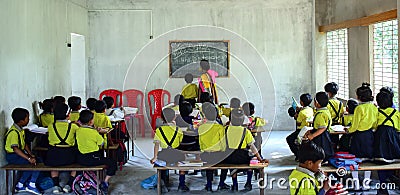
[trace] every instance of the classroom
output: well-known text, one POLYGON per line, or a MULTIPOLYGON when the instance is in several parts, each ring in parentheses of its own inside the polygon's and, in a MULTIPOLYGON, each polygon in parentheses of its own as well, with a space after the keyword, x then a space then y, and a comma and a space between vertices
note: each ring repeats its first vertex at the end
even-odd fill
MULTIPOLYGON (((157 194, 159 189, 144 189, 140 182, 157 173, 165 174, 165 170, 157 169, 151 163, 156 145, 165 148, 159 138, 158 127, 170 123, 160 117, 153 122, 151 114, 152 110, 170 107, 179 114, 181 108, 173 108, 177 93, 181 95, 187 73, 192 74, 196 89, 204 79, 211 80, 210 100, 217 109, 217 114, 223 124, 234 119, 236 114, 247 115, 243 103, 250 102, 255 106, 253 115, 266 120, 258 132, 252 130, 260 158, 270 160, 258 169, 266 173, 266 182, 271 182, 271 177, 288 179, 292 172, 297 170, 302 155, 294 155, 292 148, 284 141, 296 130, 296 139, 300 125, 288 113, 288 108, 294 108, 297 117, 301 109, 301 94, 310 93, 312 109, 315 103, 322 107, 316 93, 326 91, 326 85, 333 82, 338 85, 336 98, 345 112, 351 98, 355 98, 359 106, 365 103, 356 92, 367 82, 375 105, 377 126, 371 133, 379 127, 378 104, 378 95, 383 87, 389 87, 391 91, 392 108, 399 109, 398 26, 400 0, 154 0, 0 0, 0 70, 2 100, 0 104, 0 146, 7 147, 6 134, 15 122, 12 117, 14 108, 25 108, 29 113, 29 121, 26 125, 39 123, 39 115, 43 112, 38 103, 56 96, 63 96, 67 101, 70 96, 80 97, 82 108, 87 108, 87 98, 103 99, 101 93, 110 89, 118 90, 121 94, 113 100, 115 107, 130 107, 123 111, 123 122, 115 120, 111 129, 126 129, 128 138, 122 142, 127 152, 125 161, 110 180, 108 194, 157 194), (147 97, 156 88, 168 91, 168 99, 163 97, 162 105, 154 108, 155 100, 147 97), (131 105, 125 92, 132 89, 140 91, 143 95, 141 100, 131 105), (232 98, 241 100, 237 111, 232 105, 232 98), (213 75, 201 66, 205 59, 213 75)), ((349 194, 400 194, 400 166, 396 160, 384 165, 374 163, 360 164, 360 179, 369 171, 372 188, 367 190, 348 188, 349 194), (390 183, 396 184, 394 188, 383 192, 374 184, 380 184, 381 174, 394 171, 390 176, 390 183)), ((165 194, 203 194, 207 192, 209 170, 199 172, 188 169, 169 169, 170 182, 165 194), (182 176, 191 191, 180 189, 182 176)), ((265 189, 259 186, 257 171, 251 171, 254 177, 251 181, 252 189, 246 188, 246 170, 237 174, 238 181, 233 182, 229 172, 225 184, 235 186, 239 181, 239 192, 245 194, 294 194, 291 187, 280 189, 267 183, 265 189)), ((15 191, 14 178, 9 178, 8 171, 15 170, 2 168, 0 172, 0 195, 15 191)), ((220 194, 231 194, 230 190, 219 191, 222 168, 214 172, 211 191, 220 194)), ((12 149, 0 151, 0 168, 12 163, 6 160, 12 149)), ((361 132, 347 124, 338 123, 347 133, 337 133, 345 138, 349 132, 361 132)), ((195 108, 193 103, 193 110, 198 110, 199 127, 205 118, 201 104, 195 108)), ((197 159, 205 151, 184 154, 197 159)), ((321 165, 325 172, 338 172, 328 165, 321 165)), ((394 120, 392 128, 399 131, 400 118, 394 120)), ((36 146, 37 141, 25 141, 33 150, 36 146)), ((328 127, 335 125, 334 117, 330 115, 328 127)), ((60 168, 60 176, 69 177, 64 171, 71 170, 60 168)), ((307 120, 307 124, 312 127, 320 122, 307 120)), ((346 177, 356 177, 346 169, 346 177)), ((42 167, 41 171, 51 171, 50 167, 42 167)), ((199 93, 194 101, 201 102, 199 93)), ((108 131, 103 138, 107 142, 108 131)), ((32 194, 27 191, 16 194, 32 194)), ((326 158, 328 152, 323 147, 326 158)), ((250 140, 247 147, 252 148, 250 140)), ((107 147, 106 156, 110 155, 107 147)), ((197 120, 193 126, 198 127, 197 120)))

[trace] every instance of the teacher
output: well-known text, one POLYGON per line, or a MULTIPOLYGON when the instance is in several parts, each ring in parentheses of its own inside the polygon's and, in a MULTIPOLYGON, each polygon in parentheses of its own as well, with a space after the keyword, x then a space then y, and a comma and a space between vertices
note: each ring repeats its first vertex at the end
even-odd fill
POLYGON ((200 62, 200 69, 202 73, 198 79, 199 87, 198 86, 199 90, 198 96, 199 94, 198 100, 199 102, 201 93, 206 92, 208 92, 213 97, 211 97, 214 101, 215 104, 218 104, 218 98, 216 86, 215 81, 216 83, 216 78, 218 75, 219 74, 215 71, 210 69, 210 65, 208 61, 209 60, 202 59, 200 62))

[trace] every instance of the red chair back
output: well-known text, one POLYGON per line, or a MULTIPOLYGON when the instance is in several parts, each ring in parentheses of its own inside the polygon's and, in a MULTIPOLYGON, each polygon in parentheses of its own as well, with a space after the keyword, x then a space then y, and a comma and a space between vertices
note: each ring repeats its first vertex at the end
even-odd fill
POLYGON ((131 89, 123 91, 122 95, 126 98, 124 101, 124 105, 129 107, 133 107, 138 108, 138 110, 137 114, 143 114, 144 98, 144 94, 142 91, 134 89, 131 89))
POLYGON ((113 98, 114 100, 114 107, 121 107, 122 105, 122 92, 118 90, 114 89, 107 89, 100 93, 99 100, 102 100, 104 96, 109 96, 113 98))
POLYGON ((162 110, 162 109, 164 106, 164 96, 167 96, 167 103, 169 103, 171 98, 171 97, 170 93, 166 90, 160 89, 156 89, 151 91, 148 93, 148 102, 150 110, 150 116, 156 115, 157 116, 161 116, 162 110), (154 108, 151 102, 151 97, 153 97, 154 101, 154 108))

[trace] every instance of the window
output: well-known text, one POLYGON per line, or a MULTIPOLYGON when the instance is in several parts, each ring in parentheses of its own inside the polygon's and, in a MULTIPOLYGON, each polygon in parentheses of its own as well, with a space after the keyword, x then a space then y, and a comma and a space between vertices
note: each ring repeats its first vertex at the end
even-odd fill
POLYGON ((398 25, 397 20, 392 20, 379 23, 373 24, 373 76, 374 94, 377 94, 382 87, 387 86, 392 87, 395 94, 394 97, 394 103, 398 108, 398 25))
POLYGON ((349 92, 348 69, 348 49, 347 28, 338 30, 327 32, 327 70, 328 82, 336 82, 339 86, 339 90, 337 96, 344 99, 349 99, 349 92))

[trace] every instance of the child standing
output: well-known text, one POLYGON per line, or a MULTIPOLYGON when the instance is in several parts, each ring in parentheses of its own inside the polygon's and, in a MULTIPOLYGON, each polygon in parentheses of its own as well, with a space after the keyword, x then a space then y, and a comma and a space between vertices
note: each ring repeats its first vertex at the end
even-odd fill
POLYGON ((200 77, 198 78, 199 88, 199 92, 198 94, 200 97, 201 93, 208 92, 211 96, 212 99, 215 104, 218 104, 218 98, 216 86, 216 78, 218 75, 219 74, 215 71, 210 69, 210 65, 208 61, 209 60, 202 59, 200 62, 200 68, 202 73, 200 77))
POLYGON ((71 109, 70 116, 69 120, 72 122, 77 122, 79 118, 79 111, 81 108, 81 98, 76 96, 72 96, 68 98, 68 105, 70 108, 71 109))
POLYGON ((188 102, 192 105, 193 109, 195 107, 196 99, 198 96, 198 88, 196 84, 192 83, 193 81, 193 75, 189 73, 185 75, 185 77, 186 85, 182 88, 181 95, 185 98, 183 99, 188 102))
POLYGON ((331 140, 329 135, 329 131, 331 124, 331 117, 329 111, 327 107, 329 100, 328 94, 325 92, 318 92, 315 96, 314 101, 314 105, 317 111, 314 116, 313 126, 313 130, 307 132, 305 136, 311 141, 312 141, 318 146, 324 149, 325 157, 324 161, 326 161, 331 157, 333 156, 334 152, 334 151, 331 140))
POLYGON ((310 124, 306 121, 311 118, 312 118, 314 114, 313 109, 308 105, 310 105, 312 101, 312 97, 309 93, 305 93, 300 96, 300 103, 302 107, 301 106, 300 111, 299 113, 294 115, 294 119, 296 120, 296 130, 286 138, 286 140, 288 144, 290 149, 293 153, 295 155, 295 159, 298 160, 298 146, 295 142, 301 129, 305 126, 307 126, 310 124))
POLYGON ((83 110, 80 114, 79 122, 80 121, 82 125, 77 131, 76 134, 76 138, 79 152, 77 162, 82 165, 87 166, 107 165, 107 168, 105 180, 101 183, 100 187, 104 194, 108 194, 109 179, 114 176, 117 169, 117 165, 115 161, 110 159, 105 158, 100 155, 99 148, 104 144, 104 140, 97 130, 93 128, 93 120, 94 114, 87 110, 83 110))
POLYGON ((39 126, 46 127, 46 128, 53 123, 54 123, 54 114, 53 116, 54 100, 52 99, 46 99, 42 102, 39 102, 39 104, 40 108, 44 111, 39 115, 39 126))
MULTIPOLYGON (((21 108, 15 108, 12 113, 12 117, 14 124, 10 128, 5 135, 5 143, 6 159, 9 164, 23 165, 30 164, 36 165, 36 159, 30 150, 29 146, 25 142, 25 135, 24 130, 21 128, 25 126, 29 123, 29 113, 27 109, 21 108)), ((36 182, 40 172, 38 171, 22 171, 22 174, 15 188, 15 192, 19 192, 26 191, 30 192, 34 194, 41 194, 39 190, 36 187, 36 182), (27 182, 30 177, 29 183, 25 188, 25 183, 27 182)))

